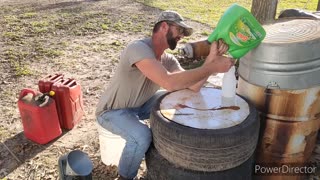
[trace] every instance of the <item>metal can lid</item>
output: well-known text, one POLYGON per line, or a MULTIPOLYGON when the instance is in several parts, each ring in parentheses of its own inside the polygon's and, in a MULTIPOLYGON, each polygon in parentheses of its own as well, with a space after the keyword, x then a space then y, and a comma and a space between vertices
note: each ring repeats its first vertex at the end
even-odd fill
POLYGON ((248 103, 238 95, 234 99, 233 106, 223 104, 222 91, 218 89, 210 88, 203 88, 198 92, 194 92, 190 90, 186 89, 178 91, 173 92, 165 96, 162 100, 160 104, 160 111, 163 116, 169 120, 173 121, 182 125, 188 126, 193 128, 204 129, 219 129, 228 128, 237 125, 241 123, 246 119, 250 112, 248 103))

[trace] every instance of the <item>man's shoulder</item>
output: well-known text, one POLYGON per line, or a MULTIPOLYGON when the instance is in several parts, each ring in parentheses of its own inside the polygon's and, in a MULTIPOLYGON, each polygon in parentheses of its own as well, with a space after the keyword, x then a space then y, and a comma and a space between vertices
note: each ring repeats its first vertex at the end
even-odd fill
POLYGON ((128 44, 128 47, 133 46, 150 46, 151 41, 150 38, 143 38, 145 39, 141 39, 135 40, 133 41, 128 44))
POLYGON ((124 53, 128 54, 145 53, 153 53, 152 46, 150 45, 151 41, 150 43, 148 39, 139 39, 141 40, 136 40, 129 43, 125 49, 124 53))
POLYGON ((128 45, 121 54, 121 58, 125 60, 125 61, 129 61, 130 65, 132 65, 137 62, 143 59, 154 59, 155 57, 154 51, 153 50, 148 41, 148 39, 139 39, 141 40, 136 40, 128 44, 128 45))

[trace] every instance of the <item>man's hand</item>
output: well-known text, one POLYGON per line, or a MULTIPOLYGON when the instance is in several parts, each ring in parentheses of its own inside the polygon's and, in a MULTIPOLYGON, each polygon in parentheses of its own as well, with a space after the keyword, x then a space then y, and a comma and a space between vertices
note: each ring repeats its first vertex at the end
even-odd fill
POLYGON ((222 55, 226 54, 227 50, 228 52, 229 46, 221 39, 219 40, 218 41, 218 55, 222 56, 222 55))
POLYGON ((210 52, 205 61, 204 65, 209 67, 215 73, 223 73, 228 71, 234 64, 234 59, 228 57, 224 57, 223 54, 227 53, 228 47, 222 40, 217 41, 219 42, 215 41, 211 44, 210 52))

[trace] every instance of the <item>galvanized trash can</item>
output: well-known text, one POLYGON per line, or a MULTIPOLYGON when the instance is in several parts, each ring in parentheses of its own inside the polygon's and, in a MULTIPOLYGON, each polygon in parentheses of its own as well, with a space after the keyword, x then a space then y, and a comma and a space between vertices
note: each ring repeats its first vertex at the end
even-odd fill
POLYGON ((274 24, 264 26, 267 35, 263 42, 255 49, 250 52, 240 60, 239 71, 238 93, 251 101, 256 107, 260 113, 261 117, 261 131, 257 150, 256 163, 257 170, 256 175, 261 179, 286 179, 290 180, 302 178, 309 173, 312 173, 312 168, 308 161, 315 146, 316 139, 320 123, 320 20, 296 19, 279 21, 274 24), (262 168, 272 167, 271 172, 261 172, 262 168), (295 168, 302 171, 297 172, 293 170, 295 168))

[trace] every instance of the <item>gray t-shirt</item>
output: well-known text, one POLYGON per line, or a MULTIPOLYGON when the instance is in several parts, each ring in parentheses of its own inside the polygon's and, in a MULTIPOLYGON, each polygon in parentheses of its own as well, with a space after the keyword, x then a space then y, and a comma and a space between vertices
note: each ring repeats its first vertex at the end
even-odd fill
MULTIPOLYGON (((156 60, 154 52, 152 48, 152 43, 151 38, 145 38, 147 39, 137 40, 129 44, 122 52, 120 56, 120 60, 117 69, 113 78, 111 82, 107 88, 102 95, 100 99, 97 107, 96 114, 97 115, 106 110, 138 107, 144 104, 160 87, 152 81, 142 74, 142 73, 135 65, 135 63, 141 60, 146 59, 156 60)), ((174 71, 181 68, 180 64, 174 56, 170 54, 164 53, 161 57, 161 62, 164 67, 170 72, 174 71)))

